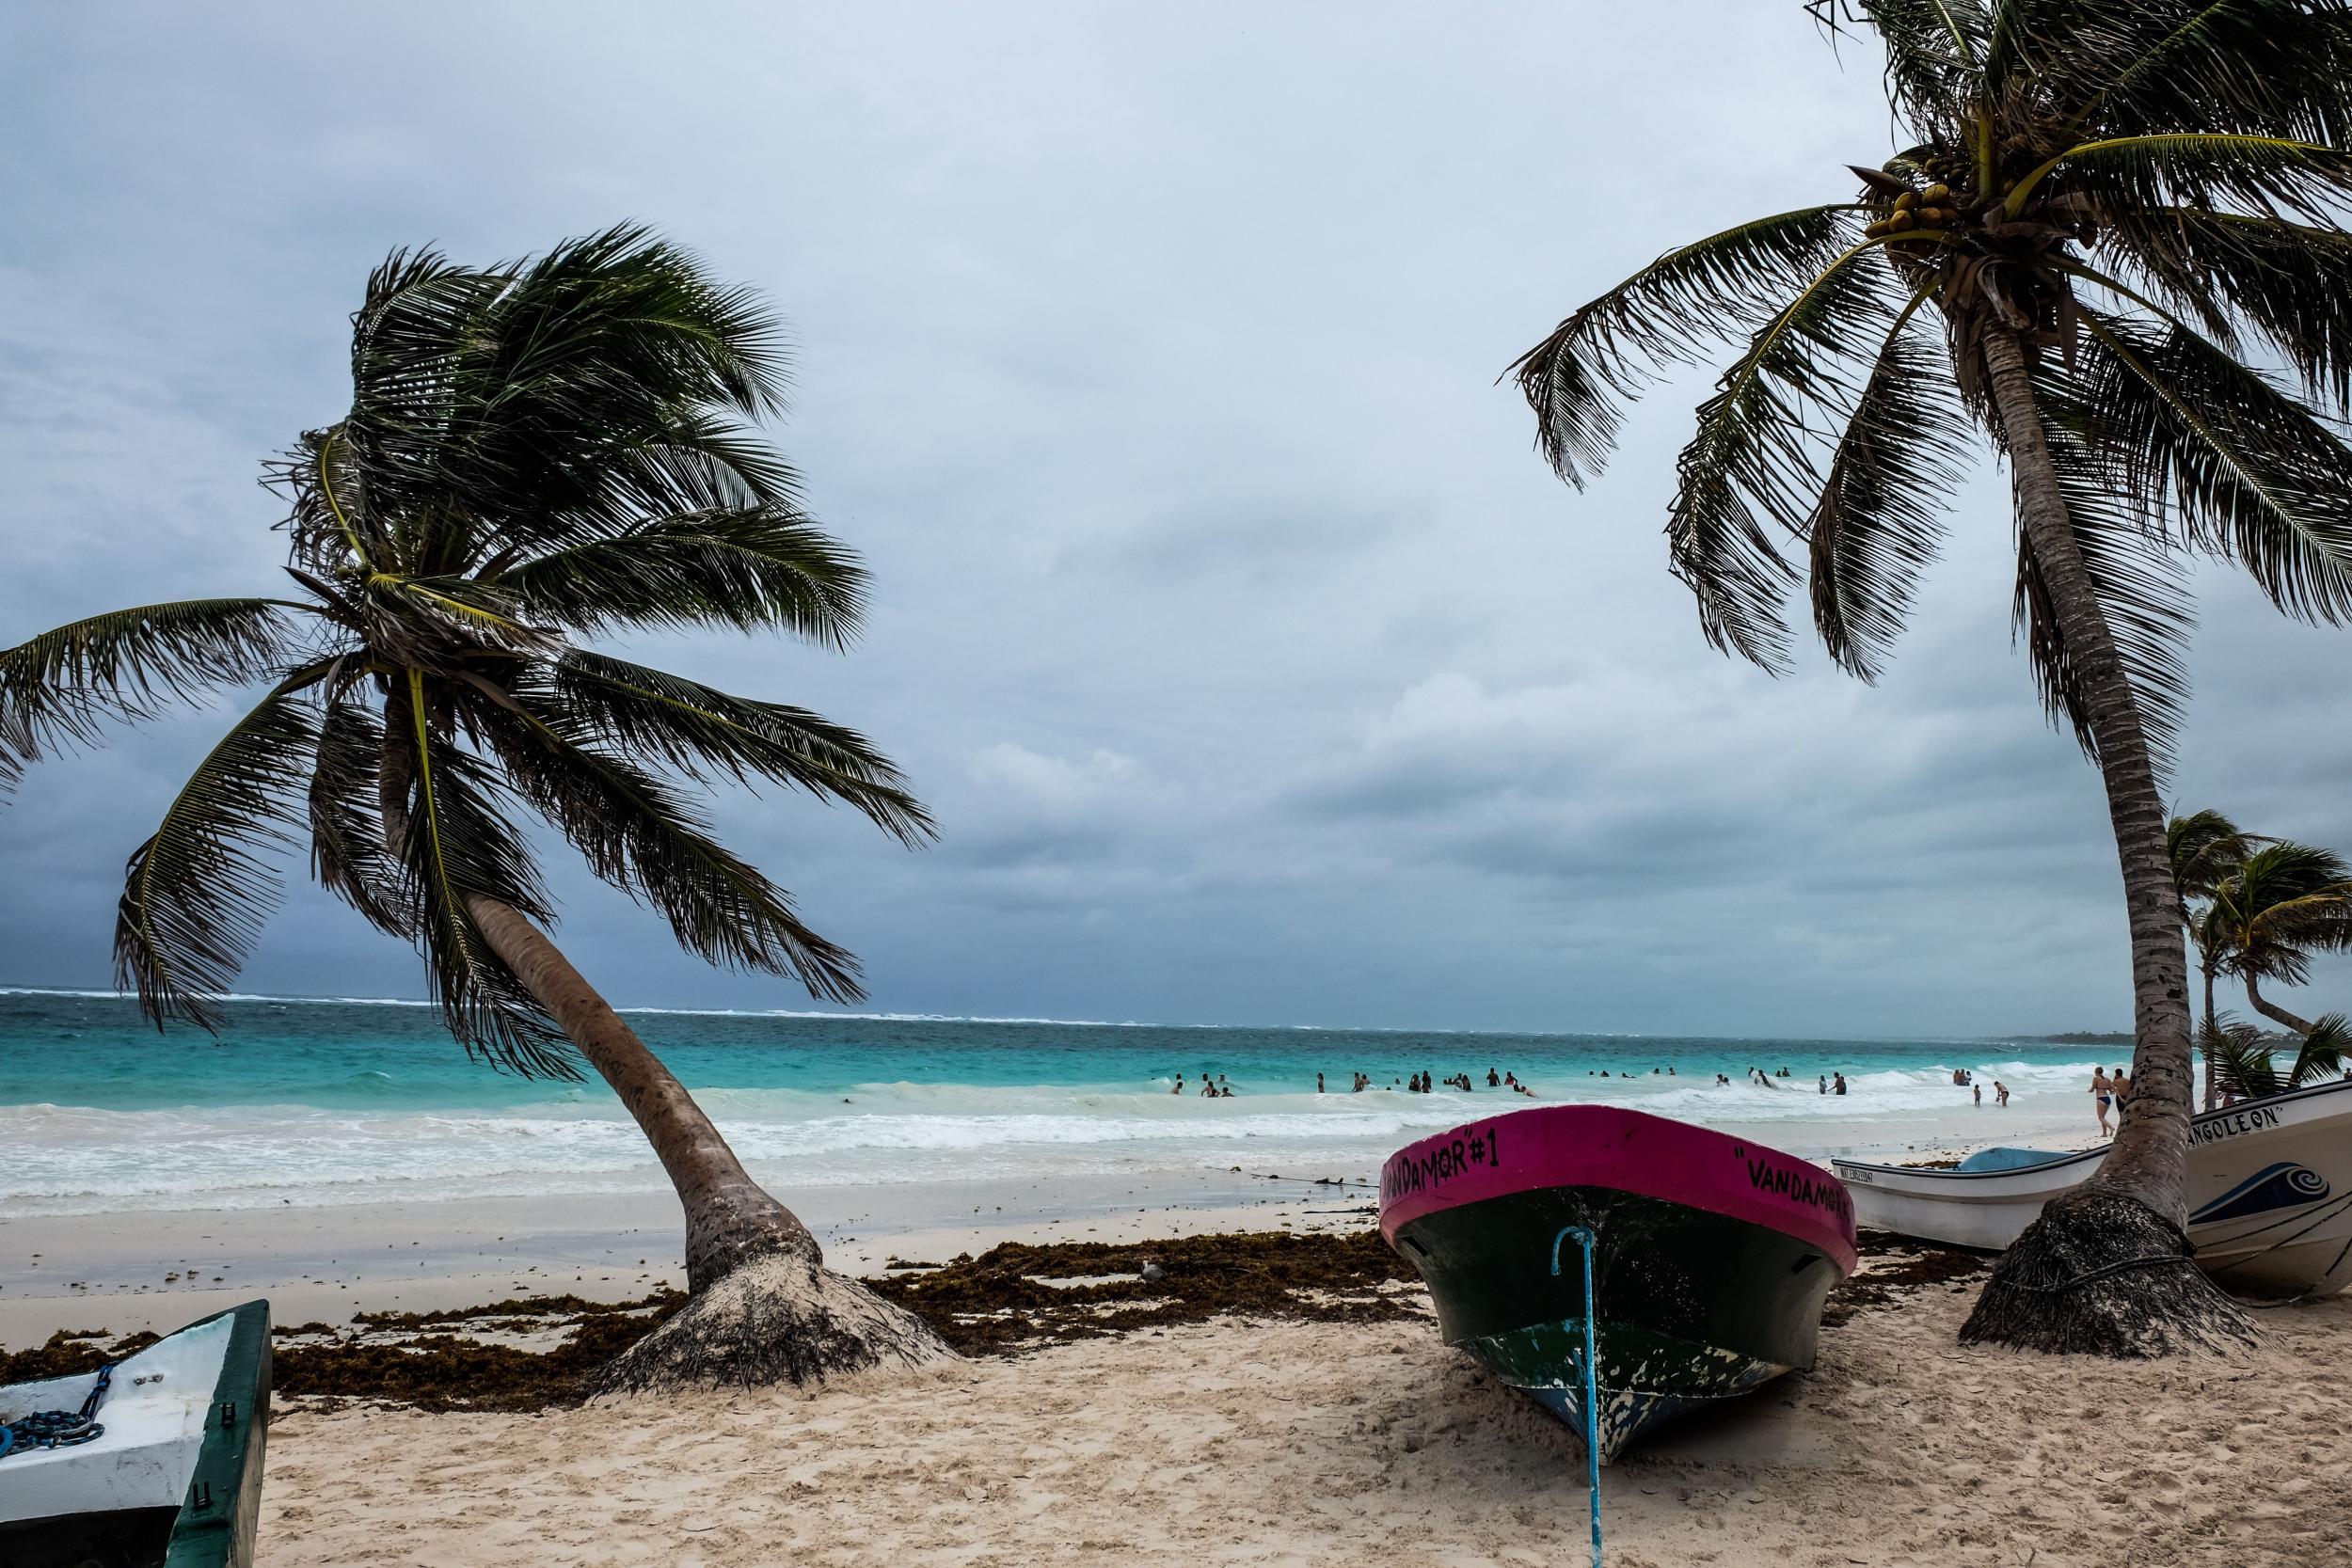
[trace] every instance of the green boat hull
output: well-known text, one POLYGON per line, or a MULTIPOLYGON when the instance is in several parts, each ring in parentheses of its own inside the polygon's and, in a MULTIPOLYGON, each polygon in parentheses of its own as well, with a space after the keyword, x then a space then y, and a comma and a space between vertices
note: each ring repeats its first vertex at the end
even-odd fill
POLYGON ((1594 1425, 1599 1458, 1610 1463, 1636 1437, 1672 1418, 1749 1393, 1775 1377, 1814 1364, 1821 1307, 1843 1270, 1806 1240, 1763 1225, 1611 1187, 1575 1186, 1528 1191, 1439 1210, 1399 1226, 1394 1240, 1430 1286, 1444 1338, 1583 1434, 1585 1323, 1583 1258, 1571 1227, 1593 1232, 1597 1403, 1594 1425))

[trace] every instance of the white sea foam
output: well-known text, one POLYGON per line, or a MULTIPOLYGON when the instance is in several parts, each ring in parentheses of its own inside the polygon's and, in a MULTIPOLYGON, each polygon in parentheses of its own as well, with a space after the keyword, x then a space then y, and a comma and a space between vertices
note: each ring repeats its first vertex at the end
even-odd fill
MULTIPOLYGON (((1029 1177, 1078 1180, 1114 1173, 1229 1167, 1370 1175, 1395 1147, 1464 1121, 1526 1108, 1527 1099, 1490 1092, 1247 1093, 1212 1101, 1137 1085, 989 1086, 933 1083, 869 1083, 835 1092, 771 1088, 711 1088, 697 1095, 760 1177, 787 1187, 1029 1177)), ((612 1101, 552 1085, 539 1102, 490 1112, 260 1105, 119 1110, 41 1104, 0 1105, 0 1213, 87 1212, 131 1208, 226 1207, 658 1189, 663 1180, 641 1136, 612 1101)), ((1969 1064, 1987 1089, 1983 1106, 1951 1082, 1951 1066, 1858 1073, 1847 1097, 1820 1095, 1812 1079, 1714 1085, 1692 1075, 1571 1080, 1562 1099, 1620 1104, 1732 1130, 1806 1156, 1975 1144, 2078 1142, 2090 1135, 2089 1065, 1991 1060, 1969 1064), (2011 1107, 1995 1109, 1990 1085, 1997 1077, 2015 1093, 2011 1107)))

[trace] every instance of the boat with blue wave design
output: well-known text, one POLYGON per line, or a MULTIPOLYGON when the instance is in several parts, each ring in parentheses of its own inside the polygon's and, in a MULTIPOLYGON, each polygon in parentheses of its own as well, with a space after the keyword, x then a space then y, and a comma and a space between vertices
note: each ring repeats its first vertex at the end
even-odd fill
MULTIPOLYGON (((2192 1118, 2188 1162, 2189 1238, 2205 1271, 2226 1289, 2265 1296, 2328 1295, 2352 1283, 2352 1080, 2236 1103, 2192 1118)), ((2038 1216, 2044 1203, 2090 1178, 2108 1152, 2104 1146, 2073 1154, 2001 1148, 1980 1151, 1952 1169, 1926 1169, 1836 1159, 1832 1165, 1852 1196, 1859 1227, 1973 1247, 2003 1250, 2038 1216)))

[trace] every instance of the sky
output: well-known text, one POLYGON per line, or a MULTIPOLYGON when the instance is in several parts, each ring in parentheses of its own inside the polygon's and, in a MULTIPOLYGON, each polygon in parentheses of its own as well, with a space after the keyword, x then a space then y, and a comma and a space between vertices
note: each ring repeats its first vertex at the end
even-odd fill
MULTIPOLYGON (((797 344, 794 408, 771 434, 806 477, 812 508, 874 571, 870 624, 846 657, 779 640, 667 634, 611 647, 735 690, 808 705, 867 732, 904 767, 943 829, 936 847, 910 854, 847 812, 773 795, 716 802, 728 840, 793 890, 811 923, 864 958, 875 1011, 1191 1022, 1861 1037, 2130 1026, 2121 883, 2097 775, 2042 716, 2008 620, 2014 548, 2003 479, 1973 451, 1950 454, 1954 535, 1884 678, 1859 685, 1808 645, 1781 680, 1708 649, 1660 537, 1677 451, 1708 375, 1682 376, 1645 399, 1606 477, 1579 495, 1532 452, 1532 418, 1499 372, 1569 310, 1668 246, 1750 216, 1851 195, 1845 166, 1894 150, 1873 55, 1825 45, 1795 0, 1432 5, 114 5, 0 11, 0 646, 77 615, 173 597, 274 591, 282 507, 256 483, 263 459, 346 406, 348 319, 371 265, 404 245, 488 263, 628 218, 651 222, 773 303, 797 344)), ((2352 634, 2288 624, 2242 580, 2204 571, 2176 797, 2264 830, 2352 849, 2352 634)), ((230 715, 199 709, 37 768, 0 812, 0 984, 103 985, 122 865, 230 715)), ((810 1007, 789 981, 714 973, 675 949, 659 920, 552 857, 574 961, 624 1006, 810 1007)), ((300 863, 244 986, 277 994, 422 995, 419 960, 302 882, 300 863)), ((2352 965, 2289 997, 2306 1013, 2352 1004, 2352 965)))

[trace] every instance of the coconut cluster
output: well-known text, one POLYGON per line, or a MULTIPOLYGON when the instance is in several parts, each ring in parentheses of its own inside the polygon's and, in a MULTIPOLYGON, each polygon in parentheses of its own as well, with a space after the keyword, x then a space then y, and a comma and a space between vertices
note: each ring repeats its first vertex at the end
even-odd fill
POLYGON ((1969 202, 1968 197, 1939 181, 1921 189, 1905 190, 1882 208, 1883 215, 1867 227, 1864 232, 1872 239, 1915 230, 1946 230, 1959 222, 1969 202))

